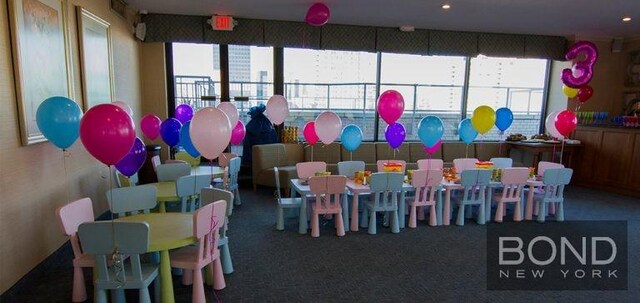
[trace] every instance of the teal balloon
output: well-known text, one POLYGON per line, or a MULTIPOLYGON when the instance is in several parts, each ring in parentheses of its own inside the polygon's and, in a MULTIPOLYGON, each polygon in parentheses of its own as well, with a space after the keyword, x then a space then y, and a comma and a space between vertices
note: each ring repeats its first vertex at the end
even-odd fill
POLYGON ((418 125, 418 136, 422 143, 427 147, 433 147, 442 137, 444 133, 444 125, 442 121, 439 117, 433 116, 429 116, 422 118, 418 125))
POLYGON ((460 138, 463 142, 467 144, 471 144, 475 139, 478 135, 478 133, 473 127, 470 119, 468 118, 461 121, 458 126, 458 131, 460 138))
POLYGON ((355 151, 362 143, 363 133, 361 129, 357 125, 351 124, 343 128, 341 135, 341 139, 343 147, 347 150, 351 152, 355 151))
POLYGON ((496 110, 496 120, 495 124, 498 129, 502 132, 503 132, 510 127, 514 119, 514 118, 512 111, 508 108, 504 107, 496 110))
POLYGON ((195 158, 200 156, 200 152, 196 149, 191 140, 189 131, 190 123, 192 121, 187 121, 180 129, 179 138, 179 142, 180 146, 182 146, 189 155, 195 158))
POLYGON ((36 120, 38 127, 44 136, 54 145, 62 149, 67 149, 76 141, 79 136, 79 126, 82 115, 82 111, 77 103, 65 97, 56 96, 48 98, 41 103, 38 108, 36 114, 36 120))

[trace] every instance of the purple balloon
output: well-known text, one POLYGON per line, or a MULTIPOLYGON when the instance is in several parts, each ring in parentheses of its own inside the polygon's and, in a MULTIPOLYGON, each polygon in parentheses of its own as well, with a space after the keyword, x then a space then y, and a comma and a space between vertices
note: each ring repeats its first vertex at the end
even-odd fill
POLYGON ((139 139, 137 136, 131 149, 125 157, 115 164, 116 169, 125 176, 130 177, 136 173, 141 168, 145 161, 147 154, 144 143, 140 138, 139 139))
POLYGON ((390 146, 394 149, 399 148, 405 140, 406 134, 405 128, 402 123, 397 122, 387 126, 385 132, 385 138, 390 146))
POLYGON ((168 145, 172 147, 176 146, 180 140, 180 130, 183 124, 178 120, 174 118, 169 118, 162 122, 160 129, 160 134, 164 142, 168 145))
POLYGON ((583 58, 576 62, 571 69, 567 68, 562 70, 561 79, 564 84, 573 88, 579 88, 587 84, 593 78, 593 66, 596 62, 598 58, 598 51, 596 46, 592 42, 586 41, 579 41, 571 46, 565 55, 566 60, 573 60, 579 58, 579 54, 583 54, 583 58))
POLYGON ((174 116, 177 120, 183 124, 191 120, 194 114, 193 110, 191 106, 187 104, 181 104, 175 108, 174 116))

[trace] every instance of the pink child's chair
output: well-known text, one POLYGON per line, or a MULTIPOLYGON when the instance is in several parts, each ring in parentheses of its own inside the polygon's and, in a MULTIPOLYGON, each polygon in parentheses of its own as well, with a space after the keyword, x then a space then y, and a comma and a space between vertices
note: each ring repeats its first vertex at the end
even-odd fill
POLYGON ((416 189, 414 198, 410 205, 410 214, 408 226, 411 228, 417 228, 417 212, 419 211, 424 216, 423 207, 427 206, 431 207, 429 211, 430 215, 429 225, 433 226, 437 225, 436 210, 436 194, 443 177, 443 173, 442 170, 434 169, 428 170, 421 169, 413 171, 411 185, 416 189))
POLYGON ((515 203, 515 206, 513 218, 514 221, 522 221, 522 209, 521 207, 523 194, 523 190, 529 177, 529 168, 506 168, 502 170, 501 178, 501 182, 503 186, 502 195, 498 196, 494 196, 494 200, 496 201, 497 205, 495 217, 495 222, 502 222, 504 216, 506 211, 505 203, 515 203))
POLYGON ((401 173, 403 173, 403 175, 406 171, 406 161, 402 160, 378 160, 377 163, 377 171, 380 172, 384 172, 384 165, 387 164, 400 164, 401 166, 401 173))
POLYGON ((57 209, 56 211, 62 231, 69 237, 74 255, 73 264, 74 270, 73 281, 72 302, 82 302, 87 300, 87 296, 82 268, 87 267, 93 268, 95 263, 94 257, 83 253, 81 247, 79 239, 77 235, 78 227, 81 223, 94 222, 94 215, 91 198, 84 198, 70 203, 57 209))
POLYGON ((440 170, 442 171, 444 166, 443 160, 439 159, 422 159, 417 161, 418 169, 423 170, 427 170, 431 169, 440 170))
POLYGON ((327 170, 327 166, 326 162, 301 162, 296 164, 296 167, 298 178, 302 179, 306 179, 315 175, 316 172, 324 172, 327 170))
POLYGON ((540 161, 538 164, 538 166, 537 175, 541 177, 544 175, 544 171, 547 169, 558 168, 564 168, 564 165, 557 163, 545 161, 540 161))
POLYGON ((472 169, 476 169, 475 164, 479 160, 475 158, 461 158, 459 159, 454 159, 453 162, 455 168, 457 173, 460 174, 464 171, 467 170, 472 169))
POLYGON ((170 262, 172 267, 185 269, 185 275, 193 275, 192 302, 201 303, 206 302, 202 273, 202 269, 208 265, 213 278, 213 288, 216 290, 224 289, 226 285, 224 279, 220 258, 220 253, 218 248, 219 230, 225 223, 226 217, 226 201, 220 200, 213 203, 205 205, 196 211, 193 215, 193 236, 198 239, 199 243, 195 246, 190 246, 178 249, 170 252, 170 262))
POLYGON ((312 228, 311 237, 319 237, 319 214, 334 214, 336 227, 338 236, 345 236, 345 230, 342 215, 342 210, 341 203, 344 197, 347 178, 344 176, 333 175, 335 176, 313 177, 309 178, 310 191, 315 197, 315 203, 312 207, 312 217, 311 222, 312 228))

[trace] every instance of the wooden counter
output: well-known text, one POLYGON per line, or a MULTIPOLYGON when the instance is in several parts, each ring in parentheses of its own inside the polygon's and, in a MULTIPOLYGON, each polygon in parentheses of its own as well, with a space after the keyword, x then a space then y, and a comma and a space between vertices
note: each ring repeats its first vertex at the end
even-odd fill
POLYGON ((607 127, 579 126, 574 133, 574 138, 581 141, 584 147, 576 156, 574 164, 574 179, 576 184, 640 197, 640 129, 607 127))

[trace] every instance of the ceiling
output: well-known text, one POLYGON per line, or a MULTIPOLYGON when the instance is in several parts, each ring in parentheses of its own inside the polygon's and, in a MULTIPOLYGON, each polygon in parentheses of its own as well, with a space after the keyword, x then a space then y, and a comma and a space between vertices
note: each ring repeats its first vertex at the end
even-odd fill
MULTIPOLYGON (((329 23, 391 27, 412 26, 418 28, 486 32, 572 36, 590 38, 611 38, 615 37, 634 38, 640 37, 640 0, 454 0, 327 0, 323 1, 330 9, 331 15, 329 23), (440 6, 446 2, 451 5, 451 9, 445 12, 440 6), (631 22, 623 23, 621 20, 624 15, 632 18, 631 22)), ((135 9, 156 13, 195 15, 229 15, 240 18, 303 21, 307 10, 314 0, 124 0, 135 9)))

